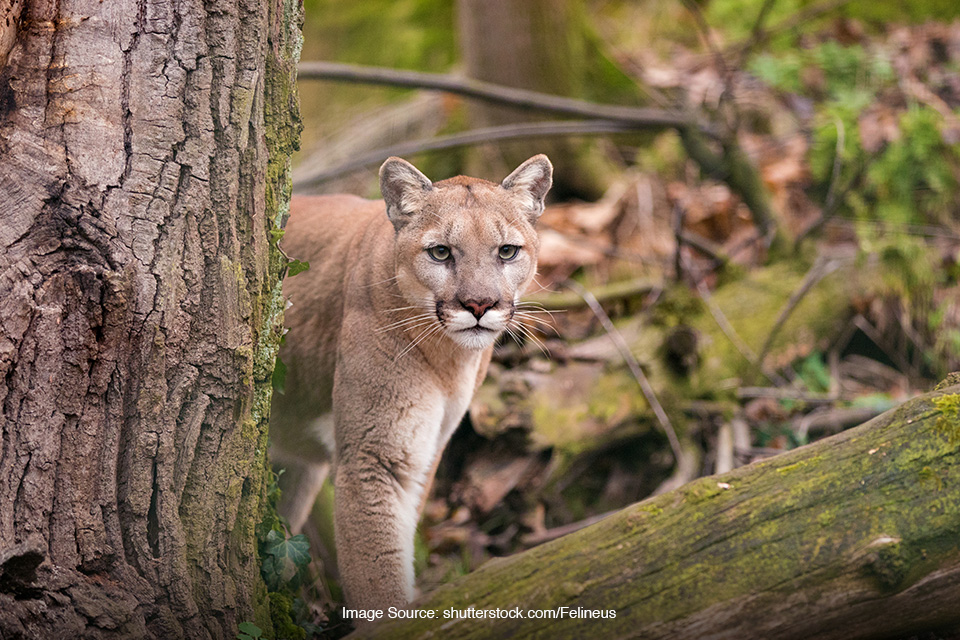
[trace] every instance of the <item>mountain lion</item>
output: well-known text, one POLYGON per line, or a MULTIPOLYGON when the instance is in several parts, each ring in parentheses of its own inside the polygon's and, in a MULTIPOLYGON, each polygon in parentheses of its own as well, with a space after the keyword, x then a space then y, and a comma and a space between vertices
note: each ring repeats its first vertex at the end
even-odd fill
POLYGON ((292 304, 286 314, 287 336, 280 356, 288 368, 284 394, 275 396, 271 426, 274 460, 295 470, 296 486, 285 493, 283 509, 295 531, 303 525, 328 470, 332 467, 335 490, 335 537, 341 579, 349 606, 367 610, 404 606, 414 597, 413 541, 422 503, 440 455, 485 374, 497 335, 516 326, 518 299, 535 277, 539 243, 535 228, 552 181, 552 167, 546 156, 536 155, 522 164, 499 184, 461 176, 433 183, 409 162, 390 157, 380 168, 381 202, 344 195, 293 198, 283 248, 291 257, 311 262, 310 270, 284 282, 285 294, 292 304))

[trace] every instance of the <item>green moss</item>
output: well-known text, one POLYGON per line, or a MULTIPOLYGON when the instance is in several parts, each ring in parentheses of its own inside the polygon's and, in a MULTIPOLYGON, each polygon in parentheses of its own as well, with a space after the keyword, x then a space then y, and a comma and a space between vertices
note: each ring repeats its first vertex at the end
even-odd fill
POLYGON ((575 455, 588 448, 595 448, 608 440, 647 429, 646 415, 649 408, 635 379, 626 369, 598 372, 598 366, 586 365, 580 368, 569 368, 535 391, 526 401, 533 428, 532 438, 537 446, 553 447, 566 454, 575 455))
POLYGON ((588 414, 598 420, 608 423, 614 423, 622 421, 631 416, 637 416, 642 414, 649 408, 635 379, 627 373, 622 371, 606 373, 599 377, 590 391, 588 398, 588 414))
POLYGON ((810 464, 815 464, 816 460, 800 459, 796 463, 782 467, 777 468, 777 472, 780 474, 785 474, 797 469, 805 467, 810 464))
POLYGON ((929 466, 925 466, 919 471, 918 476, 922 482, 932 482, 934 489, 939 492, 943 489, 943 478, 929 466))
POLYGON ((684 502, 690 505, 695 505, 707 501, 720 495, 727 491, 719 485, 715 478, 710 477, 701 479, 687 484, 681 490, 684 497, 684 502))
POLYGON ((270 591, 269 598, 270 616, 273 623, 273 627, 276 637, 286 640, 305 640, 306 636, 306 630, 294 622, 293 615, 293 602, 291 597, 285 594, 270 591))
MULTIPOLYGON (((726 283, 713 293, 713 301, 742 340, 755 352, 759 352, 786 303, 798 288, 806 273, 804 266, 790 261, 778 263, 750 273, 740 280, 726 283)), ((844 316, 848 298, 843 291, 845 287, 854 286, 849 269, 840 269, 817 284, 802 299, 778 333, 771 347, 771 357, 775 364, 787 364, 792 358, 814 350, 819 340, 834 333, 836 318, 844 316), (786 349, 794 354, 779 362, 776 357, 786 349)), ((719 381, 737 379, 748 381, 756 378, 758 374, 720 327, 708 310, 688 320, 702 337, 701 366, 692 382, 697 395, 714 392, 719 381)))
POLYGON ((867 573, 876 579, 881 589, 885 591, 897 591, 916 564, 919 555, 917 551, 904 544, 898 539, 885 537, 874 543, 879 547, 875 551, 869 554, 865 567, 867 573))
POLYGON ((960 372, 952 372, 947 375, 944 379, 935 386, 934 390, 937 391, 942 390, 955 385, 960 385, 960 372))
POLYGON ((954 445, 960 442, 960 394, 947 394, 934 399, 933 403, 940 415, 937 420, 936 425, 937 430, 948 437, 951 445, 954 445))
POLYGON ((824 511, 817 515, 817 521, 819 525, 823 528, 829 528, 836 520, 836 514, 830 511, 824 511))
POLYGON ((542 446, 556 446, 561 447, 572 453, 578 452, 582 448, 579 444, 584 435, 582 426, 588 416, 588 407, 584 405, 564 406, 552 405, 547 402, 536 402, 532 411, 532 420, 534 427, 533 437, 535 442, 542 446))

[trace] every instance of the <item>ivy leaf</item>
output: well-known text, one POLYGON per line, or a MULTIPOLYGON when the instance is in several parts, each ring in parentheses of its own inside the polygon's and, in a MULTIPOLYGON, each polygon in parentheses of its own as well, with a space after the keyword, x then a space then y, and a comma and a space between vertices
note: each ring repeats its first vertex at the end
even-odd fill
POLYGON ((309 545, 306 537, 302 534, 286 539, 277 530, 272 530, 268 533, 264 546, 261 567, 261 574, 268 587, 272 591, 279 591, 283 586, 288 584, 292 587, 296 587, 299 583, 300 576, 310 562, 309 545))
POLYGON ((262 630, 256 625, 250 622, 240 622, 238 626, 240 633, 236 635, 237 640, 255 640, 262 637, 262 630))
POLYGON ((287 273, 288 277, 291 277, 308 270, 310 266, 309 262, 292 259, 287 265, 287 273))

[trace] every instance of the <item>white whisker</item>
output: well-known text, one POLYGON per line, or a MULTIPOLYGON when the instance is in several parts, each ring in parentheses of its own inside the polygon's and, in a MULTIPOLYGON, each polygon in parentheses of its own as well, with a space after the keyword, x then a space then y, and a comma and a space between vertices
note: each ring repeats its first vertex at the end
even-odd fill
POLYGON ((378 328, 376 332, 382 332, 401 328, 405 331, 428 323, 436 319, 434 314, 421 314, 378 328))
POLYGON ((524 320, 530 323, 533 323, 551 331, 555 335, 559 337, 560 333, 554 323, 554 318, 550 317, 549 321, 536 316, 528 315, 530 312, 522 312, 518 311, 513 315, 520 320, 524 320))
POLYGON ((438 322, 437 324, 432 326, 424 331, 419 335, 396 356, 394 362, 395 364, 402 357, 418 345, 431 335, 443 329, 443 325, 438 322))
POLYGON ((396 280, 399 276, 395 275, 382 281, 375 282, 365 285, 364 284, 365 288, 368 288, 387 283, 396 280))
POLYGON ((545 356, 549 357, 549 351, 546 346, 534 333, 531 329, 521 322, 517 320, 512 320, 513 326, 515 327, 525 336, 538 347, 538 348, 545 356))

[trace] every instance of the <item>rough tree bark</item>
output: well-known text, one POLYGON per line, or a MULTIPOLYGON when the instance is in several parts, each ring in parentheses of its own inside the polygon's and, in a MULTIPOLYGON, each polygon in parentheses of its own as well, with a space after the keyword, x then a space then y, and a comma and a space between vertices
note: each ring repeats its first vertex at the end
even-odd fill
POLYGON ((275 245, 289 195, 289 155, 299 135, 294 66, 299 53, 299 6, 296 0, 206 0, 103 2, 96 0, 14 1, 0 28, 0 136, 0 632, 2 638, 100 637, 233 638, 239 620, 255 620, 269 629, 265 588, 259 576, 255 530, 263 497, 270 380, 282 316, 279 275, 284 262, 275 245))
POLYGON ((944 629, 947 637, 960 628, 960 401, 960 379, 954 378, 951 386, 908 402, 859 427, 780 456, 721 475, 701 479, 674 491, 634 505, 588 528, 515 556, 496 560, 416 602, 417 608, 437 610, 436 620, 395 621, 351 637, 402 638, 522 638, 767 639, 895 638, 944 629), (444 609, 489 608, 616 610, 615 619, 586 617, 452 620, 443 618, 444 609))

